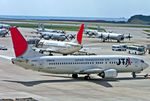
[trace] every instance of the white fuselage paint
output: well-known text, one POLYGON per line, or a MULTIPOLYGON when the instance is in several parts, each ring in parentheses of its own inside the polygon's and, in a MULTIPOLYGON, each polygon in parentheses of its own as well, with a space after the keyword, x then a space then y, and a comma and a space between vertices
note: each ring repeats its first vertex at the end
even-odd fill
POLYGON ((66 54, 71 54, 78 51, 82 48, 82 45, 76 43, 70 42, 65 42, 55 41, 45 40, 41 40, 39 43, 38 49, 39 48, 41 48, 46 50, 50 50, 57 53, 66 54))
POLYGON ((104 39, 108 39, 109 36, 109 39, 118 40, 123 40, 124 39, 124 35, 122 34, 111 33, 103 32, 98 32, 97 37, 102 37, 104 39))
POLYGON ((0 29, 0 35, 4 35, 4 36, 8 33, 6 29, 0 29))
MULTIPOLYGON (((38 71, 46 72, 51 73, 68 74, 73 74, 78 72, 75 71, 81 70, 79 69, 90 68, 98 68, 106 70, 109 69, 114 69, 118 72, 139 72, 148 67, 148 66, 145 62, 143 63, 140 61, 142 60, 134 57, 122 56, 112 56, 108 55, 110 56, 44 56, 31 58, 23 59, 15 58, 17 59, 12 59, 13 63, 14 63, 23 67, 27 69, 30 69, 38 71), (129 59, 130 57, 130 63, 127 61, 125 60, 129 59), (123 61, 124 59, 124 63, 123 61)), ((79 74, 81 74, 81 73, 77 73, 79 74)))

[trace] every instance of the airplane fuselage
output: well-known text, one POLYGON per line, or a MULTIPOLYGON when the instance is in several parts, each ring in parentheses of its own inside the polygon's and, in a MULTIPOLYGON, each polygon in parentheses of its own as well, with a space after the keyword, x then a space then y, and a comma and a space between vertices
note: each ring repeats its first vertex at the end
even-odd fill
POLYGON ((1 36, 5 37, 6 35, 7 34, 8 34, 7 30, 3 29, 0 29, 0 36, 1 36))
POLYGON ((46 72, 51 73, 68 74, 73 74, 75 73, 82 74, 82 72, 76 72, 79 70, 85 68, 98 68, 106 70, 110 69, 114 69, 118 72, 140 72, 145 69, 148 65, 142 60, 134 57, 122 56, 85 56, 44 56, 40 57, 30 58, 25 59, 21 59, 17 58, 12 60, 13 62, 14 63, 23 67, 27 69, 30 69, 38 71, 46 72))
POLYGON ((110 33, 102 32, 98 32, 97 37, 102 38, 105 40, 110 39, 116 40, 120 41, 124 39, 124 36, 122 34, 110 33))
POLYGON ((67 38, 66 37, 65 35, 61 33, 47 32, 41 32, 41 37, 45 38, 43 39, 48 39, 59 40, 63 41, 67 38))
POLYGON ((44 50, 50 51, 63 54, 71 54, 81 49, 82 47, 82 45, 70 42, 63 42, 55 41, 45 40, 41 40, 38 45, 38 48, 40 48, 44 50))

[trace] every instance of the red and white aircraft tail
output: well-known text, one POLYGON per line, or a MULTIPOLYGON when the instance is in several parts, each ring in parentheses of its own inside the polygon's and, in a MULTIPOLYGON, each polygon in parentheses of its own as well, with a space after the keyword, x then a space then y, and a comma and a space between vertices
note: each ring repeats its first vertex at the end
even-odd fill
POLYGON ((43 55, 39 53, 34 51, 30 48, 30 45, 29 47, 27 42, 21 34, 16 27, 10 27, 10 30, 12 38, 14 49, 16 57, 22 57, 20 58, 26 57, 27 58, 32 57, 41 56, 43 55))
POLYGON ((76 36, 75 40, 71 41, 74 43, 82 44, 80 43, 82 43, 82 39, 84 28, 84 24, 81 24, 81 26, 76 36))

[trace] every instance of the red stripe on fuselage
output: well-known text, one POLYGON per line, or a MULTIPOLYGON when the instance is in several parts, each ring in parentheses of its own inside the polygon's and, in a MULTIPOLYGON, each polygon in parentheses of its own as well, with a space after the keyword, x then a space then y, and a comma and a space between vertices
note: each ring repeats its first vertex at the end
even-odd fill
POLYGON ((128 64, 126 66, 127 68, 130 64, 131 66, 131 61, 129 57, 128 59, 128 64))
POLYGON ((129 61, 128 65, 131 65, 130 58, 128 58, 128 63, 129 61))
POLYGON ((11 27, 10 30, 12 38, 14 49, 16 57, 20 56, 24 53, 25 53, 26 50, 28 45, 26 41, 22 35, 21 34, 16 27, 11 27))

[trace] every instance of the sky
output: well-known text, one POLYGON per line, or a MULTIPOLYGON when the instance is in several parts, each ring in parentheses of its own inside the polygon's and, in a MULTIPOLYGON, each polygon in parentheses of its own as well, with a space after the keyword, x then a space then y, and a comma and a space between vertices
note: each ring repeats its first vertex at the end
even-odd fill
POLYGON ((99 17, 114 18, 118 18, 123 17, 128 18, 131 16, 139 14, 148 15, 150 15, 150 0, 0 0, 0 15, 16 15, 35 16, 60 16, 79 17, 99 17))

